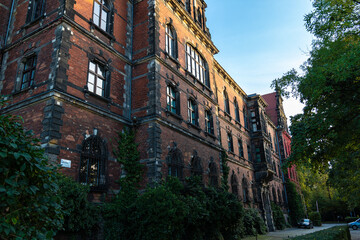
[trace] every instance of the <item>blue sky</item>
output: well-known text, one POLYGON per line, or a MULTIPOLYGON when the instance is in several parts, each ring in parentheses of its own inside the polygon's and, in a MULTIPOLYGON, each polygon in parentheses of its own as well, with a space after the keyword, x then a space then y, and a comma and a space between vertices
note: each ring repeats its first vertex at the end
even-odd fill
MULTIPOLYGON (((269 87, 273 79, 281 77, 286 72, 292 68, 298 69, 301 64, 308 58, 308 53, 311 48, 312 35, 306 31, 304 24, 304 15, 308 13, 312 10, 311 0, 205 0, 208 6, 206 10, 207 23, 214 43, 220 51, 215 58, 233 78, 248 95, 253 93, 264 94, 274 91, 269 87)), ((285 111, 288 116, 301 112, 302 107, 295 99, 285 99, 285 111)))

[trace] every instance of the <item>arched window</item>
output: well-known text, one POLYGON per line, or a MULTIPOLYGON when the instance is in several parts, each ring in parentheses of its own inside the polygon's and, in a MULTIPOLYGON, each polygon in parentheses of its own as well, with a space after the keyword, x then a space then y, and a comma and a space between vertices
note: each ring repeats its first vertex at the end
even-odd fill
POLYGON ((231 189, 233 194, 237 197, 238 197, 238 181, 236 176, 234 172, 234 170, 231 177, 231 189))
POLYGON ((211 158, 209 166, 209 177, 210 185, 214 187, 217 187, 219 184, 218 170, 216 164, 212 158, 211 158))
POLYGON ((243 143, 242 139, 238 139, 239 154, 240 157, 244 157, 243 143))
POLYGON ((244 106, 243 111, 244 125, 245 128, 248 128, 248 119, 247 114, 247 110, 244 106))
POLYGON ((196 150, 194 150, 193 155, 191 159, 191 172, 193 176, 198 176, 202 177, 203 170, 202 168, 201 159, 198 155, 196 150))
POLYGON ((213 122, 213 118, 212 114, 210 110, 205 110, 205 124, 206 132, 212 134, 214 134, 213 122))
POLYGON ((189 99, 188 102, 188 121, 192 124, 197 126, 199 125, 198 120, 198 107, 194 100, 193 99, 189 99))
POLYGON ((243 176, 242 182, 243 190, 242 188, 243 192, 243 202, 248 202, 250 199, 249 192, 248 187, 249 189, 247 179, 244 177, 243 176))
POLYGON ((240 122, 240 116, 238 103, 236 98, 234 98, 234 102, 235 116, 235 120, 238 122, 240 122))
POLYGON ((166 35, 165 39, 166 49, 167 54, 173 58, 177 59, 177 37, 175 29, 170 25, 168 25, 170 24, 166 25, 166 35))
POLYGON ((277 195, 274 187, 272 187, 272 191, 273 199, 274 202, 277 202, 277 195))
POLYGON ((230 114, 230 111, 229 98, 226 90, 225 89, 223 93, 224 99, 224 111, 229 114, 230 114))
POLYGON ((166 158, 168 166, 168 175, 171 176, 178 177, 181 181, 183 178, 183 171, 184 165, 183 156, 181 150, 177 148, 177 145, 174 141, 173 146, 174 147, 171 147, 168 154, 166 158))
POLYGON ((92 190, 99 190, 105 188, 106 180, 105 170, 106 168, 106 161, 107 153, 105 145, 103 141, 100 137, 96 135, 92 135, 84 140, 82 148, 80 164, 79 183, 86 184, 90 185, 92 190))
POLYGON ((281 194, 280 189, 277 190, 278 194, 278 199, 279 203, 282 203, 283 202, 281 194))
POLYGON ((202 83, 208 87, 210 87, 207 74, 207 64, 206 62, 198 52, 198 51, 189 44, 187 44, 186 47, 187 70, 189 72, 198 80, 202 83))
POLYGON ((93 23, 97 26, 102 30, 106 32, 111 33, 112 31, 112 15, 111 8, 112 8, 107 0, 94 0, 93 15, 93 23))
POLYGON ((227 133, 228 146, 228 150, 231 152, 234 152, 233 144, 233 140, 232 135, 231 133, 227 133))

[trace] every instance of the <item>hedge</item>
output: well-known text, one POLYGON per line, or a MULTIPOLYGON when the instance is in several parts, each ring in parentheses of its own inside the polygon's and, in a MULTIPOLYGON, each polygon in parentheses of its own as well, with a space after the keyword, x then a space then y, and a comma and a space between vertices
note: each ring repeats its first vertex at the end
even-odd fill
POLYGON ((319 226, 323 225, 321 223, 321 214, 318 212, 310 212, 309 215, 310 220, 312 221, 314 226, 319 226))
POLYGON ((356 221, 358 218, 359 217, 345 217, 345 221, 348 223, 356 221))
POLYGON ((290 239, 297 240, 315 240, 313 239, 320 240, 351 240, 350 232, 348 227, 345 225, 343 226, 338 226, 327 229, 309 234, 296 237, 290 239))

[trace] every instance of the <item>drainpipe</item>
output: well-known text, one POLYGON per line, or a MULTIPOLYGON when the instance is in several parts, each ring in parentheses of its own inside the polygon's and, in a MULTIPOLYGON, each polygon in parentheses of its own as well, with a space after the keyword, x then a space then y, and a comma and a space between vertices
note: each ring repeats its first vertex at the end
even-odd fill
POLYGON ((12 0, 12 3, 10 12, 9 19, 7 27, 5 39, 4 44, 4 49, 7 44, 7 39, 9 34, 10 26, 12 19, 13 11, 15 0, 12 0))
MULTIPOLYGON (((286 188, 284 175, 282 170, 281 172, 282 178, 284 189, 285 194, 285 198, 286 204, 288 204, 287 193, 286 188)), ((282 165, 282 161, 280 149, 278 137, 278 133, 277 131, 275 132, 276 134, 277 148, 279 156, 280 162, 282 165)))

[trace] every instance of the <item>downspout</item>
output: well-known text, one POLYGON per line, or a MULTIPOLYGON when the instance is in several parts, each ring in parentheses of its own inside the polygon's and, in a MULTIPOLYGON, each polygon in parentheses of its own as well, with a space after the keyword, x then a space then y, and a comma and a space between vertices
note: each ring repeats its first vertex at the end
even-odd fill
MULTIPOLYGON (((282 170, 281 172, 283 184, 285 195, 285 199, 287 206, 288 204, 287 193, 286 188, 284 175, 282 170)), ((275 132, 276 134, 277 148, 281 165, 282 165, 282 159, 280 149, 278 137, 278 133, 277 131, 275 132)))
POLYGON ((5 39, 4 44, 4 49, 7 44, 7 39, 9 34, 10 26, 12 19, 13 11, 15 0, 12 0, 12 3, 10 13, 9 19, 7 27, 5 39))

